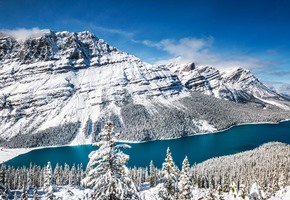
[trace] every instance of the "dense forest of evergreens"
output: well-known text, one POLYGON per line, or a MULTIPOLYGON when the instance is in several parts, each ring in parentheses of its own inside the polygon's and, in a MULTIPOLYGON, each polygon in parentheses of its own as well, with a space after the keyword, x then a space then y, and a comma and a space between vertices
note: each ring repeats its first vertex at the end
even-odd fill
MULTIPOLYGON (((122 179, 127 184, 130 179, 132 182, 130 187, 136 188, 135 192, 141 189, 144 183, 148 183, 152 187, 162 184, 162 189, 159 195, 161 199, 190 199, 191 193, 194 188, 203 188, 209 191, 207 199, 222 199, 224 194, 235 191, 236 196, 245 200, 249 195, 252 184, 257 183, 264 194, 264 198, 273 196, 277 191, 290 185, 290 146, 282 143, 268 143, 254 150, 241 153, 234 155, 211 159, 199 164, 191 166, 185 157, 181 170, 176 166, 171 155, 170 149, 168 149, 161 169, 157 169, 152 161, 147 168, 139 168, 135 167, 130 169, 125 168, 125 163, 128 158, 127 156, 115 148, 112 155, 116 155, 113 159, 114 167, 118 163, 118 168, 114 173, 123 175, 114 176, 116 180, 122 179)), ((53 169, 50 163, 43 167, 34 165, 27 167, 16 168, 3 164, 0 169, 0 193, 5 200, 8 197, 13 199, 14 191, 20 191, 24 192, 30 189, 46 191, 48 196, 53 189, 48 189, 54 187, 67 185, 74 186, 91 187, 93 192, 98 178, 104 176, 110 168, 107 153, 110 146, 105 146, 104 155, 98 151, 90 156, 91 162, 86 169, 81 164, 70 166, 66 164, 64 166, 56 165, 53 169), (87 176, 94 180, 92 185, 84 184, 84 180, 88 179, 87 176), (94 168, 98 168, 97 172, 91 173, 94 168), (97 158, 92 155, 97 155, 97 158)), ((104 184, 104 180, 100 182, 104 184)), ((94 199, 102 199, 97 197, 94 199)), ((112 143, 109 142, 104 145, 112 143)))

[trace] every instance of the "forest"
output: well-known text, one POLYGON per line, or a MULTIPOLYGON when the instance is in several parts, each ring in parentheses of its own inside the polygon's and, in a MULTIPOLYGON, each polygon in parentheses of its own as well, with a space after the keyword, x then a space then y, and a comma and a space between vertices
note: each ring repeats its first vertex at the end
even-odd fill
POLYGON ((45 166, 37 166, 32 164, 28 167, 15 168, 11 166, 2 165, 0 169, 0 195, 2 199, 26 199, 28 198, 27 191, 34 192, 33 197, 29 199, 55 199, 54 193, 57 192, 59 187, 66 186, 74 187, 79 189, 88 188, 90 192, 86 194, 86 199, 142 199, 142 191, 157 187, 158 189, 157 199, 192 199, 194 190, 205 191, 204 199, 228 199, 229 195, 234 199, 266 199, 271 197, 278 191, 290 185, 290 145, 274 142, 265 144, 253 150, 233 155, 214 158, 198 164, 191 165, 185 156, 181 169, 178 168, 174 161, 169 148, 164 156, 165 159, 161 169, 155 167, 152 160, 147 168, 134 167, 130 169, 125 165, 130 158, 120 150, 123 148, 130 148, 130 146, 122 144, 118 144, 110 124, 106 124, 106 131, 101 133, 99 140, 95 144, 100 148, 89 154, 90 161, 85 167, 80 164, 70 166, 66 164, 63 166, 59 165, 51 166, 50 162, 45 166), (253 192, 253 186, 259 189, 253 192))

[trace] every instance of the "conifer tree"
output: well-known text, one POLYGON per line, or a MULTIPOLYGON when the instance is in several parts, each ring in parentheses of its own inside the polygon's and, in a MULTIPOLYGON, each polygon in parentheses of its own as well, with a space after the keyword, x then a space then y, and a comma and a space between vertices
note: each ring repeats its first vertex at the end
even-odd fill
POLYGON ((82 163, 80 163, 77 168, 77 185, 80 185, 81 184, 81 180, 82 180, 84 175, 82 163))
POLYGON ((191 199, 192 194, 191 191, 191 184, 189 175, 190 165, 186 155, 184 161, 183 159, 181 174, 179 184, 179 198, 180 200, 184 200, 191 199))
POLYGON ((167 151, 165 161, 162 165, 162 180, 164 187, 159 193, 159 196, 164 199, 177 199, 177 194, 178 190, 177 183, 177 178, 175 168, 176 168, 171 155, 170 149, 168 147, 167 151))
POLYGON ((94 144, 100 148, 96 151, 92 151, 89 155, 90 160, 88 164, 88 173, 86 178, 82 182, 84 186, 93 187, 92 199, 96 200, 131 199, 139 199, 137 194, 137 190, 131 178, 129 178, 129 172, 125 164, 128 160, 129 156, 120 151, 120 148, 129 148, 129 145, 120 145, 116 144, 116 141, 113 136, 111 123, 106 123, 106 130, 100 136, 100 141, 94 144))
POLYGON ((4 193, 5 189, 5 173, 6 175, 5 171, 5 167, 2 163, 2 166, 0 168, 0 195, 2 195, 4 193))
POLYGON ((51 164, 49 161, 45 169, 44 170, 44 184, 43 188, 44 192, 50 192, 48 191, 52 190, 52 169, 51 164))
POLYGON ((54 179, 53 183, 55 183, 57 185, 62 185, 62 177, 61 172, 62 170, 58 163, 57 163, 55 167, 53 175, 54 179))
POLYGON ((232 199, 236 199, 238 197, 238 193, 236 184, 233 182, 232 183, 229 187, 230 187, 229 192, 229 198, 232 199))
POLYGON ((0 168, 0 199, 8 199, 7 181, 6 172, 6 168, 5 164, 2 164, 0 168))
POLYGON ((69 185, 76 185, 77 181, 77 172, 75 166, 75 165, 74 163, 70 171, 69 176, 69 185))
POLYGON ((149 165, 150 170, 150 174, 149 181, 150 187, 154 187, 156 184, 156 170, 154 166, 152 159, 150 162, 150 167, 149 165))
POLYGON ((68 185, 69 183, 69 179, 70 169, 69 165, 65 163, 64 167, 63 178, 63 185, 68 185))

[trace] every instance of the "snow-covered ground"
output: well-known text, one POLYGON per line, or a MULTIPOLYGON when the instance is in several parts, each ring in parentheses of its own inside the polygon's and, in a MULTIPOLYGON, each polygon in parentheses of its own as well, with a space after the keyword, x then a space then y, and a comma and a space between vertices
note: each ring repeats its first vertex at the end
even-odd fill
MULTIPOLYGON (((64 200, 88 200, 92 191, 91 189, 81 187, 77 186, 63 186, 59 187, 54 187, 54 195, 55 199, 64 200)), ((149 187, 148 183, 143 185, 144 186, 139 193, 141 200, 162 200, 158 194, 162 186, 162 183, 152 188, 149 187)), ((278 191, 273 197, 267 198, 265 199, 270 200, 290 200, 290 185, 278 191)), ((204 189, 194 188, 192 192, 192 200, 207 199, 209 194, 209 189, 204 189)), ((225 200, 244 200, 239 197, 233 197, 235 196, 233 192, 223 194, 225 200)), ((45 194, 40 187, 37 192, 38 192, 38 199, 45 199, 45 194)), ((21 196, 21 191, 17 190, 18 191, 11 191, 10 197, 14 197, 16 192, 17 197, 20 198, 21 196)), ((34 192, 33 188, 27 192, 28 199, 33 199, 34 192)), ((253 197, 260 192, 256 190, 254 184, 251 190, 252 197, 253 197)), ((261 197, 256 198, 261 200, 261 197)), ((250 198, 245 198, 248 199, 250 198)))
POLYGON ((0 163, 6 162, 7 161, 21 154, 27 153, 28 152, 32 150, 32 148, 24 148, 12 149, 8 149, 1 147, 0 148, 0 163))

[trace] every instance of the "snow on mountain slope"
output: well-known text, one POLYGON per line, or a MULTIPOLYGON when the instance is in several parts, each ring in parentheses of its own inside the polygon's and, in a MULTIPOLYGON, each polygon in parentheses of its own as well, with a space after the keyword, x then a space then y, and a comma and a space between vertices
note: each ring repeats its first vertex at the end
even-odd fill
POLYGON ((166 65, 171 71, 178 75, 183 85, 187 88, 193 91, 201 92, 205 94, 232 101, 240 103, 246 103, 251 101, 274 105, 280 107, 280 108, 289 110, 290 108, 289 100, 268 88, 261 82, 248 70, 240 68, 234 69, 230 71, 226 72, 221 72, 216 69, 212 67, 207 66, 203 66, 195 67, 194 63, 188 64, 171 63, 171 64, 166 65))
POLYGON ((176 75, 165 69, 158 68, 142 62, 137 58, 112 47, 89 32, 74 33, 64 32, 51 32, 38 37, 29 39, 23 42, 19 42, 8 36, 0 38, 0 88, 1 92, 0 99, 2 125, 0 129, 2 138, 9 139, 20 132, 32 130, 36 127, 40 130, 67 122, 86 121, 90 117, 93 121, 97 120, 103 107, 112 103, 118 106, 127 101, 134 101, 134 96, 142 96, 143 99, 161 96, 165 97, 177 95, 183 90, 182 86, 176 75))
MULTIPOLYGON (((168 66, 152 66, 129 54, 116 49, 89 32, 82 32, 78 33, 46 31, 27 38, 26 40, 18 40, 10 36, 0 33, 0 144, 9 147, 30 147, 47 145, 76 144, 91 143, 100 131, 104 121, 109 119, 114 122, 116 130, 125 132, 120 135, 120 139, 138 141, 178 137, 196 133, 223 129, 237 123, 243 123, 257 121, 275 121, 290 118, 288 114, 273 107, 261 114, 259 105, 254 109, 250 105, 242 106, 215 100, 196 93, 192 93, 189 89, 213 95, 220 95, 223 88, 233 85, 231 76, 224 77, 215 68, 196 68, 192 66, 184 68, 182 77, 170 71, 168 66), (207 126, 199 126, 196 121, 201 121, 207 126), (252 112, 252 114, 240 115, 241 111, 246 112, 252 112), (222 84, 222 80, 226 80, 227 84, 222 84), (215 112, 221 112, 218 117, 215 112)), ((252 94, 239 90, 246 98, 252 94)), ((247 91, 256 92, 250 86, 247 91)))

